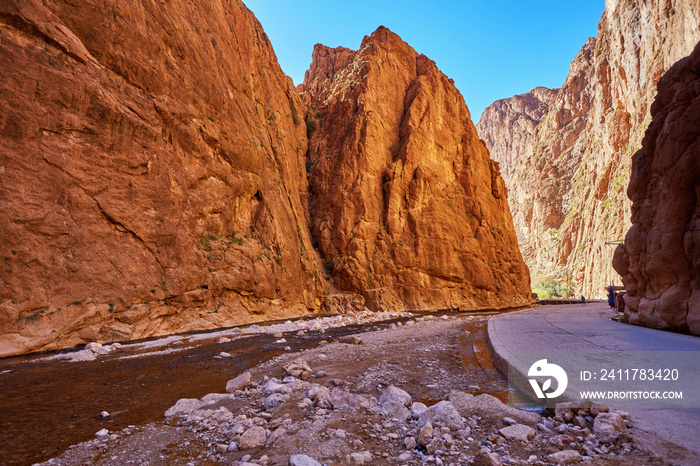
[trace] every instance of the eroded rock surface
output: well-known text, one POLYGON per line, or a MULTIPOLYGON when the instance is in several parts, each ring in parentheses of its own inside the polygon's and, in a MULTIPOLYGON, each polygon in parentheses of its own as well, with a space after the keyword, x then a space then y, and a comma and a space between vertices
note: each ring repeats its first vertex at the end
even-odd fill
POLYGON ((572 63, 567 80, 551 100, 540 98, 540 102, 547 102, 548 111, 540 113, 541 105, 525 105, 536 96, 536 92, 497 102, 483 113, 478 128, 494 159, 501 163, 509 193, 509 202, 523 255, 535 282, 546 277, 571 284, 575 292, 587 296, 603 296, 605 285, 619 284, 619 278, 611 265, 612 249, 604 242, 621 239, 630 224, 630 204, 624 193, 629 181, 632 155, 640 148, 644 133, 651 119, 649 108, 655 96, 657 81, 675 62, 689 54, 700 37, 700 2, 696 0, 674 4, 664 1, 608 0, 595 37, 588 40, 572 63))
POLYGON ((480 142, 463 98, 451 82, 428 57, 420 55, 387 28, 381 27, 362 41, 359 51, 317 45, 302 89, 309 93, 313 116, 309 160, 312 231, 337 286, 342 290, 362 293, 369 308, 413 309, 501 307, 525 305, 529 300, 529 274, 518 249, 507 201, 507 193, 496 162, 491 161, 486 147, 480 142))
POLYGON ((271 46, 257 19, 239 2, 212 1, 195 6, 184 0, 145 3, 129 1, 77 3, 11 0, 0 4, 0 194, 0 356, 98 341, 125 340, 303 314, 316 307, 325 286, 307 229, 305 157, 307 145, 304 107, 289 78, 282 73, 271 46))
POLYGON ((684 331, 700 334, 700 75, 700 42, 691 55, 675 64, 658 83, 658 95, 651 109, 653 118, 644 138, 643 147, 633 157, 631 181, 627 193, 632 202, 632 225, 625 237, 625 243, 616 249, 614 266, 623 278, 627 292, 625 296, 625 318, 632 323, 651 327, 684 331))

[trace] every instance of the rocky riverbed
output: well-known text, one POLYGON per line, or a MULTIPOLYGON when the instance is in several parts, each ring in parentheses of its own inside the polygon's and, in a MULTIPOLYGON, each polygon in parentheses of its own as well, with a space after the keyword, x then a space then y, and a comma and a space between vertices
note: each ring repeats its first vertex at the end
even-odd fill
MULTIPOLYGON (((572 464, 582 461, 591 464, 674 464, 693 461, 681 451, 635 428, 630 416, 601 405, 575 406, 560 404, 552 417, 513 408, 502 402, 506 395, 505 379, 493 369, 483 348, 484 327, 488 317, 449 316, 416 319, 384 329, 341 338, 304 351, 285 353, 236 376, 217 392, 200 398, 182 399, 164 413, 163 421, 111 431, 105 428, 95 433, 95 438, 72 447, 58 457, 41 464, 50 465, 108 464, 229 465, 297 465, 385 464, 486 465, 511 464, 525 465, 572 464)), ((293 339, 294 335, 280 332, 279 339, 293 339)))

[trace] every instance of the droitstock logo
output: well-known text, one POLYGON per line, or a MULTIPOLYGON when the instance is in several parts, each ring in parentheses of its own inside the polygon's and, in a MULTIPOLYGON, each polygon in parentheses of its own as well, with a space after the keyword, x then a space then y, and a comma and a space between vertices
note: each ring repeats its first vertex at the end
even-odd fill
POLYGON ((547 362, 547 359, 542 359, 535 362, 530 368, 528 372, 528 377, 548 377, 543 383, 541 387, 536 379, 529 378, 529 382, 538 398, 555 398, 561 395, 566 389, 568 382, 568 378, 566 372, 558 365, 547 362), (551 388, 552 377, 557 381, 556 389, 552 392, 546 392, 551 388))

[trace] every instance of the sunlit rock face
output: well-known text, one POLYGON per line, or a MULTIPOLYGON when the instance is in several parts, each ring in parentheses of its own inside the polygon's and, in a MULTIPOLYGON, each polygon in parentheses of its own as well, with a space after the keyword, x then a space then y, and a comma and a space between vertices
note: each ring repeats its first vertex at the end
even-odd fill
POLYGON ((496 162, 490 159, 488 150, 479 139, 462 96, 429 58, 419 54, 390 30, 381 27, 363 41, 358 51, 316 45, 313 60, 301 89, 307 93, 315 128, 310 140, 309 167, 311 229, 336 284, 341 290, 361 292, 370 308, 442 309, 447 308, 469 309, 517 306, 529 303, 529 275, 517 245, 507 201, 507 193, 496 162))
POLYGON ((165 3, 124 0, 105 2, 66 2, 13 0, 0 2, 0 271, 0 356, 70 346, 90 341, 126 340, 304 314, 318 306, 317 297, 324 292, 323 274, 313 249, 307 227, 305 155, 307 148, 305 109, 290 79, 282 73, 272 48, 257 19, 239 2, 169 0, 165 3))
POLYGON ((574 59, 565 82, 555 95, 538 95, 538 91, 497 102, 485 111, 477 127, 496 161, 500 162, 509 192, 509 202, 522 253, 535 282, 545 277, 571 282, 575 291, 588 296, 603 296, 606 285, 622 283, 612 267, 613 248, 604 244, 608 241, 621 240, 630 225, 630 203, 625 194, 630 175, 632 155, 638 150, 651 117, 649 109, 655 97, 657 81, 676 61, 689 54, 700 37, 700 4, 697 0, 686 2, 616 0, 608 1, 599 25, 597 37, 589 39, 574 59))
POLYGON ((626 234, 624 244, 618 247, 615 254, 614 266, 622 277, 627 290, 625 317, 631 323, 657 328, 685 331, 700 335, 700 41, 692 54, 674 65, 658 82, 658 94, 651 108, 652 119, 643 141, 643 147, 633 157, 631 180, 627 193, 632 202, 632 226, 626 234))

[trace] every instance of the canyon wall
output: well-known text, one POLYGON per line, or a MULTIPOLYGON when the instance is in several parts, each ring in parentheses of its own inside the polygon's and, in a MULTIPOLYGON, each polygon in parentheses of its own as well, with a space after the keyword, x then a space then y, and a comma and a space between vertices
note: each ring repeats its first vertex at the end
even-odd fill
POLYGON ((630 204, 624 193, 629 181, 631 157, 640 148, 644 133, 651 119, 649 108, 655 96, 657 81, 670 66, 689 53, 700 37, 700 0, 681 1, 659 0, 639 2, 630 0, 608 0, 598 28, 597 38, 590 38, 573 61, 565 82, 553 98, 538 98, 539 91, 498 102, 485 111, 477 127, 496 161, 501 162, 510 194, 509 201, 522 253, 535 281, 548 277, 573 284, 576 292, 589 296, 604 296, 607 284, 620 284, 620 278, 611 266, 614 246, 606 245, 607 241, 620 241, 630 224, 630 204), (532 101, 536 98, 544 103, 525 106, 518 101, 532 101), (541 108, 545 103, 548 109, 542 113, 530 110, 541 108), (525 125, 512 122, 529 121, 525 125))
POLYGON ((42 349, 66 347, 95 340, 114 341, 302 315, 315 308, 327 287, 308 232, 305 107, 289 78, 281 71, 270 43, 257 20, 240 2, 217 0, 196 5, 184 0, 142 3, 124 0, 87 2, 16 0, 0 3, 0 219, 0 356, 42 349))
POLYGON ((362 293, 368 306, 375 309, 467 309, 518 306, 529 303, 529 274, 519 251, 507 202, 507 193, 497 164, 490 159, 488 150, 479 139, 466 104, 452 81, 439 71, 434 62, 419 54, 388 29, 381 27, 363 41, 358 51, 316 45, 312 64, 301 87, 309 100, 312 116, 309 160, 311 229, 335 283, 341 290, 362 293))
POLYGON ((692 54, 672 67, 658 83, 658 94, 651 108, 652 119, 643 141, 643 146, 633 157, 631 178, 627 193, 632 202, 632 226, 626 234, 624 244, 617 247, 614 259, 615 270, 620 273, 627 291, 625 317, 630 323, 657 328, 686 331, 700 336, 700 41, 692 54))
POLYGON ((361 50, 315 48, 313 65, 301 94, 279 67, 270 42, 252 13, 239 1, 219 0, 196 5, 184 0, 148 3, 126 0, 70 3, 64 1, 16 0, 0 3, 0 285, 0 356, 68 347, 93 341, 120 341, 283 318, 364 308, 399 310, 470 309, 518 306, 529 303, 529 275, 517 246, 505 188, 497 166, 479 140, 462 97, 436 66, 383 27, 365 40, 361 50))

